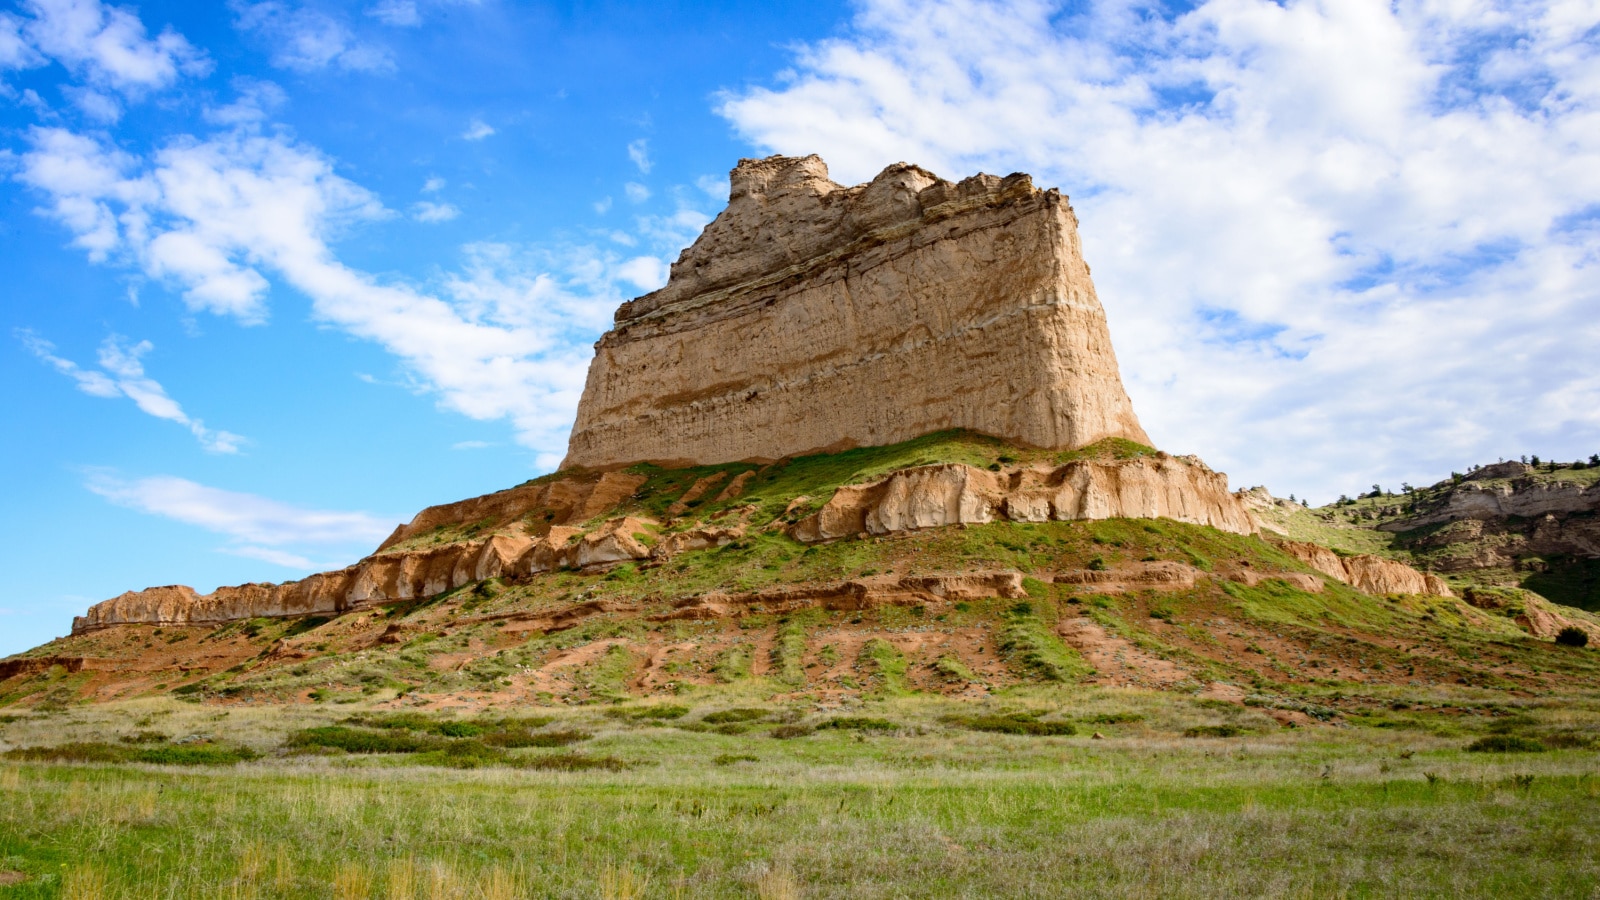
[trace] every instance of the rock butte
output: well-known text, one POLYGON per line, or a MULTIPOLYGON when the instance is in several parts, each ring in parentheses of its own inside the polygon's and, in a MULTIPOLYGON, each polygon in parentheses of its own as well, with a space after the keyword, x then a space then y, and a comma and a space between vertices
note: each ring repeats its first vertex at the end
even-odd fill
MULTIPOLYGON (((1122 386, 1101 306, 1081 255, 1073 211, 1059 191, 1035 189, 1027 175, 977 176, 953 184, 912 165, 894 164, 869 183, 847 189, 829 180, 823 160, 813 157, 742 160, 731 176, 730 204, 673 266, 667 287, 622 305, 614 328, 598 342, 562 474, 484 496, 425 509, 359 564, 292 582, 224 587, 204 596, 181 584, 130 592, 98 604, 73 621, 74 634, 120 624, 201 624, 265 616, 333 615, 389 602, 428 597, 484 579, 664 560, 681 553, 729 544, 756 528, 784 531, 801 543, 983 523, 1163 517, 1247 535, 1259 531, 1246 500, 1198 459, 1165 454, 983 469, 956 463, 910 466, 866 483, 841 486, 818 510, 797 520, 754 521, 755 506, 726 510, 721 519, 659 533, 661 524, 623 511, 647 477, 617 470, 637 461, 680 465, 775 459, 907 440, 961 427, 1036 449, 1077 449, 1109 437, 1148 443, 1122 386), (470 537, 430 544, 438 529, 466 526, 470 537)), ((791 587, 765 593, 687 598, 676 615, 690 617, 751 602, 872 603, 973 591, 1020 597, 1020 573, 960 573, 791 587)), ((1292 551, 1314 568, 1363 590, 1449 594, 1439 579, 1375 557, 1345 560, 1312 544, 1292 551)), ((1158 566, 1136 571, 1034 574, 1112 589, 1193 585, 1196 570, 1158 566)), ((735 501, 756 472, 709 474, 688 487, 665 512, 679 518, 706 500, 735 501)), ((1247 582, 1275 576, 1307 590, 1321 590, 1317 575, 1242 571, 1224 575, 1247 582)))
POLYGON ((1112 436, 1149 444, 1121 382, 1103 311, 1082 256, 1074 211, 1058 190, 1037 190, 1027 175, 978 175, 952 184, 915 165, 893 164, 867 184, 847 188, 833 182, 819 156, 742 159, 732 173, 729 204, 674 264, 666 287, 620 306, 613 327, 596 345, 564 465, 602 468, 649 460, 665 465, 707 464, 892 444, 944 429, 964 428, 1035 448, 1075 449, 1112 436))

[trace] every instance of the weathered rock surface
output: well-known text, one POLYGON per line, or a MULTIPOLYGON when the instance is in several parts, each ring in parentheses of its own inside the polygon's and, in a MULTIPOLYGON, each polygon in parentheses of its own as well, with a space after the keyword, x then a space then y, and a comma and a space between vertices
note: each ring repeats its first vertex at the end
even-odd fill
MULTIPOLYGON (((1488 520, 1515 517, 1535 519, 1547 516, 1600 512, 1600 485, 1581 485, 1576 483, 1526 480, 1488 484, 1468 480, 1452 489, 1438 507, 1410 517, 1381 525, 1380 530, 1402 531, 1466 519, 1488 520)), ((1500 466, 1526 467, 1519 463, 1507 463, 1500 466)), ((1473 474, 1479 476, 1488 469, 1499 468, 1492 466, 1473 474)), ((1600 546, 1593 551, 1600 556, 1600 546)))
POLYGON ((1413 594, 1449 597, 1453 595, 1447 583, 1436 575, 1422 572, 1404 564, 1370 555, 1343 557, 1320 545, 1303 542, 1287 541, 1280 544, 1284 550, 1313 568, 1366 593, 1375 595, 1396 594, 1413 594))
POLYGON ((1077 448, 1114 435, 1147 444, 1120 379, 1103 312, 1081 254, 1074 212, 1060 192, 1035 189, 1027 175, 975 176, 955 185, 911 164, 892 165, 868 184, 847 188, 830 181, 821 158, 744 159, 732 173, 729 205, 673 265, 668 286, 620 307, 614 328, 598 341, 564 465, 603 468, 644 460, 676 464, 772 459, 827 449, 890 444, 947 428, 966 428, 1036 448, 1077 448))
MULTIPOLYGON (((1473 607, 1512 615, 1517 624, 1536 637, 1552 640, 1561 630, 1574 626, 1588 634, 1591 642, 1600 642, 1600 627, 1591 622, 1564 613, 1563 608, 1532 592, 1513 589, 1486 590, 1469 588, 1463 592, 1463 599, 1473 607)), ((1565 609, 1565 613, 1571 613, 1572 609, 1565 609)))
POLYGON ((1030 467, 991 472, 956 463, 904 469, 870 484, 842 486, 820 510, 795 524, 790 533, 802 542, 818 542, 862 533, 878 535, 945 525, 986 523, 1000 519, 1027 522, 1092 519, 1164 517, 1241 534, 1256 533, 1256 522, 1237 496, 1228 492, 1225 475, 1211 471, 1196 459, 1158 455, 1127 460, 1076 461, 1057 467, 1030 467))
POLYGON ((497 530, 537 512, 533 520, 521 523, 524 531, 533 536, 541 535, 551 526, 586 522, 613 509, 646 481, 645 477, 618 472, 593 473, 565 472, 553 477, 546 477, 509 489, 461 501, 426 508, 415 516, 411 522, 398 527, 378 548, 378 553, 442 527, 476 524, 487 530, 497 530))
POLYGON ((654 616, 654 620, 721 618, 748 612, 787 612, 814 606, 837 610, 857 610, 886 605, 935 605, 940 603, 998 597, 1012 599, 1027 598, 1022 575, 1018 572, 982 570, 961 573, 907 576, 871 576, 833 584, 790 585, 740 593, 715 592, 681 600, 672 611, 654 616))

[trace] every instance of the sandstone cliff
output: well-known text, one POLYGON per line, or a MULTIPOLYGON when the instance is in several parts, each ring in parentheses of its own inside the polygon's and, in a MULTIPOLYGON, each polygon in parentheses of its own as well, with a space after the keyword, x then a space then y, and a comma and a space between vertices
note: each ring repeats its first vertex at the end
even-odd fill
POLYGON ((642 460, 679 464, 779 458, 811 451, 890 444, 942 429, 962 427, 1035 448, 1079 448, 1111 435, 1148 443, 1121 383, 1102 308, 1081 255, 1073 210, 1060 192, 1037 190, 1026 175, 971 177, 955 185, 913 165, 892 165, 870 183, 847 188, 830 181, 823 160, 814 157, 743 160, 732 173, 729 205, 672 267, 669 285, 619 308, 615 326, 596 345, 565 466, 610 467, 642 460))
POLYGON ((1256 523, 1237 495, 1228 493, 1226 477, 1210 470, 1196 459, 1160 455, 1127 460, 1075 461, 1059 467, 1037 466, 991 472, 964 465, 951 464, 910 468, 867 484, 842 486, 820 510, 797 523, 790 532, 798 541, 813 542, 864 533, 879 534, 957 524, 979 524, 999 520, 1030 522, 1117 518, 1168 518, 1242 534, 1256 533, 1256 523))
POLYGON ((1396 594, 1413 594, 1449 597, 1453 595, 1447 583, 1436 575, 1419 571, 1407 565, 1371 555, 1344 557, 1325 547, 1312 543, 1288 541, 1282 545, 1285 550, 1311 567, 1366 593, 1377 595, 1396 594))

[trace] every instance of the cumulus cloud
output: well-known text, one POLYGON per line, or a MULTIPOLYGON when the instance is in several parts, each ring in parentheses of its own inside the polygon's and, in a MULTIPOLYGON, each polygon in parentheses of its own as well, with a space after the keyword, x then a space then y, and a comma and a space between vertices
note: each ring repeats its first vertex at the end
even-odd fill
POLYGON ((26 17, 0 12, 0 71, 36 66, 53 59, 84 83, 67 88, 67 95, 91 117, 103 122, 114 122, 121 116, 121 99, 137 100, 148 93, 172 86, 182 76, 202 76, 210 72, 211 61, 180 34, 168 28, 152 38, 134 11, 93 0, 29 0, 20 6, 26 17))
POLYGON ((520 443, 552 454, 563 444, 581 389, 591 346, 627 289, 653 282, 665 265, 582 246, 543 251, 498 244, 469 245, 460 271, 439 275, 437 290, 376 277, 340 263, 330 243, 341 229, 389 214, 372 194, 335 174, 329 158, 284 136, 239 129, 207 139, 179 138, 146 160, 130 157, 92 138, 60 129, 34 129, 16 176, 50 198, 45 211, 74 232, 76 241, 98 260, 127 262, 181 290, 191 308, 254 323, 266 320, 269 275, 310 297, 314 317, 394 353, 417 384, 436 395, 443 407, 476 419, 510 419, 520 443))
POLYGON ((332 67, 348 71, 367 72, 386 72, 394 69, 393 62, 384 48, 360 40, 340 21, 320 11, 304 7, 293 7, 277 0, 253 3, 234 1, 231 6, 235 14, 235 25, 239 30, 256 34, 271 46, 271 64, 276 67, 304 73, 332 67))
POLYGON ((225 536, 234 542, 222 551, 300 570, 313 570, 332 566, 314 562, 288 548, 306 548, 331 554, 354 545, 375 546, 391 532, 396 523, 368 513, 322 510, 292 505, 254 494, 224 490, 174 476, 162 475, 128 479, 106 471, 91 472, 85 486, 92 492, 117 505, 191 525, 225 536))
POLYGON ((424 193, 432 193, 443 189, 447 183, 444 178, 437 176, 431 176, 425 181, 421 191, 424 193))
POLYGON ((208 452, 236 454, 246 439, 233 433, 208 429, 202 421, 188 416, 177 401, 170 397, 163 386, 146 374, 141 358, 155 347, 146 340, 128 347, 120 336, 112 335, 103 342, 98 355, 99 369, 86 368, 56 354, 54 345, 25 329, 17 335, 35 356, 75 382, 80 391, 93 396, 107 398, 127 397, 143 412, 156 418, 177 423, 187 428, 208 452))
POLYGON ((821 153, 843 182, 865 180, 896 159, 920 162, 947 176, 1025 171, 1074 195, 1087 257, 1108 310, 1126 381, 1149 432, 1164 446, 1198 451, 1239 478, 1329 497, 1382 479, 1420 481, 1476 461, 1531 452, 1572 458, 1600 443, 1600 390, 1592 360, 1600 336, 1600 227, 1600 49, 1592 40, 1600 8, 1555 2, 1447 4, 1372 0, 1206 0, 1181 13, 1109 0, 1085 5, 987 0, 876 0, 866 3, 844 35, 799 48, 794 70, 776 84, 723 96, 719 109, 751 142, 783 153, 821 153))
POLYGON ((643 184, 635 182, 629 182, 624 185, 625 193, 630 202, 637 203, 641 203, 649 199, 651 195, 650 189, 643 184))
POLYGON ((479 141, 495 134, 496 130, 480 119, 474 118, 461 136, 465 141, 479 141))

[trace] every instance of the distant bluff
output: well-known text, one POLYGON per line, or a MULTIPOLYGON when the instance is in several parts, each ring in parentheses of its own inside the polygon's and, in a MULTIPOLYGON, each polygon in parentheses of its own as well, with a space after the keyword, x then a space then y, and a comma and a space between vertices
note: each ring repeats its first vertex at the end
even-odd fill
POLYGON ((823 159, 814 156, 741 160, 731 174, 730 204, 676 261, 666 287, 622 305, 596 349, 563 467, 609 468, 644 461, 674 466, 775 459, 807 453, 892 444, 944 429, 964 428, 1040 449, 1076 449, 1112 436, 1148 444, 1119 376, 1105 318, 1080 249, 1076 218, 1066 196, 1034 187, 1028 175, 977 175, 953 184, 913 164, 892 164, 869 183, 848 188, 831 181, 823 159))

